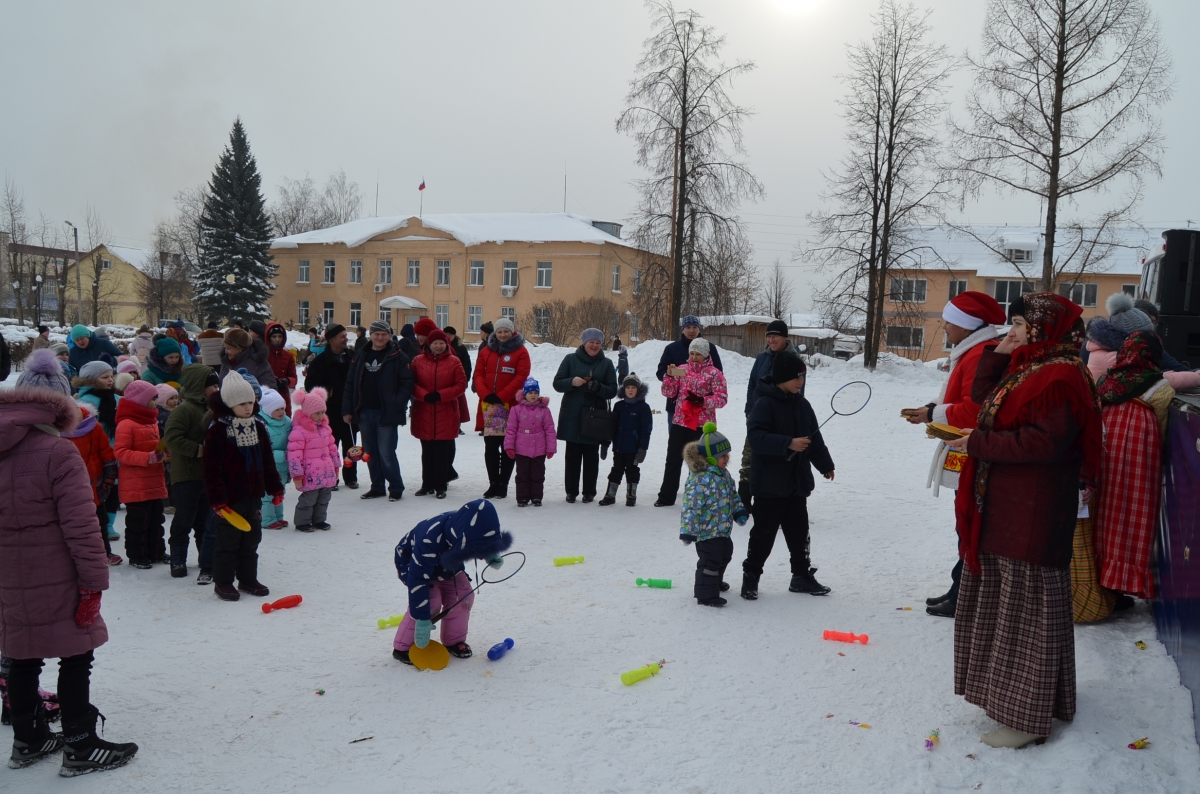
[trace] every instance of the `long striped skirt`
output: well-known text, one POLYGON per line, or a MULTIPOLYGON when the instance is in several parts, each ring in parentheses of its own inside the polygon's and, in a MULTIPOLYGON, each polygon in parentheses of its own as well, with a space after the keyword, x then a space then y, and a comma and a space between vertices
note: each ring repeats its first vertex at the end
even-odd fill
POLYGON ((1073 544, 1073 553, 1070 567, 1073 614, 1075 622, 1084 623, 1102 620, 1112 615, 1119 594, 1100 585, 1096 562, 1096 550, 1093 537, 1093 518, 1077 518, 1073 544))
POLYGON ((981 575, 977 576, 964 565, 955 622, 954 692, 985 711, 990 718, 1009 728, 1040 736, 1049 736, 1053 718, 1072 721, 1076 708, 1076 676, 1070 576, 1068 570, 1052 569, 980 552, 981 575))
POLYGON ((1150 565, 1162 491, 1161 455, 1162 445, 1157 422, 1152 409, 1139 399, 1106 407, 1102 414, 1105 437, 1105 451, 1102 461, 1099 494, 1099 506, 1095 527, 1095 541, 1101 586, 1147 599, 1154 597, 1154 583, 1150 565))

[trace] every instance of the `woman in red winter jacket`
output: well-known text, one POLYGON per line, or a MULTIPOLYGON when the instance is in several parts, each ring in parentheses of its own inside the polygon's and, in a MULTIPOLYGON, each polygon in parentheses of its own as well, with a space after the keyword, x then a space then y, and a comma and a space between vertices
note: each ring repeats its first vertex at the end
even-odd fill
POLYGON ((117 410, 117 428, 114 447, 116 458, 120 464, 119 495, 127 510, 125 538, 126 552, 131 567, 149 569, 155 561, 167 559, 164 532, 164 513, 162 501, 167 495, 163 462, 166 454, 160 447, 156 401, 159 394, 153 384, 139 380, 129 384, 117 410))
POLYGON ((448 337, 443 331, 434 329, 427 337, 425 350, 412 361, 415 384, 413 399, 411 434, 422 443, 422 485, 415 495, 421 496, 436 492, 437 498, 445 498, 451 464, 459 431, 458 397, 466 391, 466 376, 459 358, 450 350, 448 337))
POLYGON ((503 447, 509 413, 522 397, 523 386, 531 371, 531 363, 523 336, 516 332, 512 321, 503 317, 495 323, 494 331, 482 343, 474 373, 474 388, 480 399, 477 415, 476 429, 483 432, 485 440, 485 462, 490 484, 488 491, 483 494, 484 498, 505 498, 515 462, 505 454, 503 447))

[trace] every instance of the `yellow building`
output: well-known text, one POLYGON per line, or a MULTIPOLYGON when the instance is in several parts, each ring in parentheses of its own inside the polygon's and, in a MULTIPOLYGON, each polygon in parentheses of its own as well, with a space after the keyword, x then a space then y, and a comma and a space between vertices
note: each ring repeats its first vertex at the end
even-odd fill
MULTIPOLYGON (((1042 230, 1034 227, 972 227, 970 235, 942 226, 921 228, 912 249, 919 265, 906 270, 892 270, 885 309, 884 350, 912 359, 935 360, 949 355, 941 314, 946 303, 960 292, 971 290, 992 295, 1006 310, 1012 299, 1025 292, 1041 291, 1042 230)), ((1084 273, 1063 273, 1056 290, 1083 307, 1084 322, 1096 316, 1107 316, 1104 306, 1107 297, 1116 292, 1134 293, 1140 279, 1143 259, 1152 250, 1161 250, 1163 229, 1127 228, 1116 232, 1120 244, 1103 263, 1086 268, 1084 273)), ((1072 243, 1062 231, 1057 246, 1072 243)))
POLYGON ((478 341, 480 325, 506 316, 516 322, 532 313, 535 327, 518 329, 536 342, 541 323, 549 321, 544 304, 595 298, 611 301, 636 340, 638 319, 631 311, 648 255, 620 238, 621 226, 566 213, 488 213, 368 218, 274 240, 271 253, 278 270, 270 305, 273 318, 296 327, 335 322, 352 327, 384 318, 396 329, 427 315, 441 327, 454 326, 465 341, 478 341))
MULTIPOLYGON (((112 245, 102 245, 85 254, 81 253, 79 281, 82 287, 83 323, 137 325, 147 322, 154 323, 158 318, 148 318, 142 297, 147 277, 145 271, 153 253, 143 249, 112 245), (93 306, 98 307, 97 318, 93 318, 93 306), (93 282, 98 284, 94 291, 93 282)), ((79 297, 74 262, 66 266, 63 274, 66 284, 67 318, 76 318, 76 308, 79 297)))

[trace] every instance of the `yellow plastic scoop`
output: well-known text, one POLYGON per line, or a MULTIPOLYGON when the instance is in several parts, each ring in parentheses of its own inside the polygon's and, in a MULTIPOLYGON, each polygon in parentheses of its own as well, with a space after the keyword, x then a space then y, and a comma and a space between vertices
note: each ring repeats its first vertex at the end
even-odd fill
POLYGON ((409 650, 409 658, 415 667, 424 670, 442 670, 448 665, 450 657, 449 651, 439 641, 431 640, 424 649, 413 645, 409 650))
POLYGON ((247 521, 237 512, 227 508, 223 510, 218 511, 218 514, 232 526, 244 532, 250 532, 251 528, 247 521))

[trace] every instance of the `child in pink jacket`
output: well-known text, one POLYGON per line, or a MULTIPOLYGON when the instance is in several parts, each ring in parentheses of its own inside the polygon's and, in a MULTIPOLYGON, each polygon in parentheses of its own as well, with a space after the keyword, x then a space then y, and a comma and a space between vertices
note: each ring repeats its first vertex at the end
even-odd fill
POLYGON ((504 440, 505 453, 516 461, 516 498, 519 507, 527 507, 531 500, 534 506, 542 506, 545 474, 545 462, 555 454, 557 442, 553 417, 548 407, 549 399, 540 397, 540 387, 538 381, 531 377, 524 382, 523 398, 514 405, 510 412, 504 440))
POLYGON ((663 379, 661 390, 664 397, 677 399, 672 423, 696 432, 689 440, 698 439, 700 430, 706 422, 716 422, 716 411, 727 404, 727 386, 723 373, 712 364, 709 344, 703 337, 698 337, 689 344, 689 360, 681 369, 683 374, 671 374, 671 369, 663 379))
POLYGON ((288 438, 288 470, 300 495, 295 509, 294 520, 296 531, 330 530, 331 526, 326 520, 332 489, 337 482, 342 462, 326 413, 328 392, 318 386, 310 392, 299 390, 292 395, 293 409, 292 428, 288 438))

